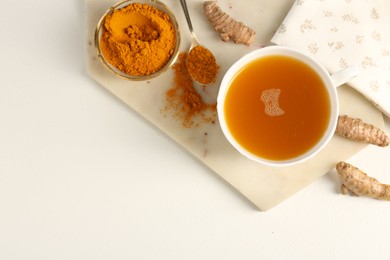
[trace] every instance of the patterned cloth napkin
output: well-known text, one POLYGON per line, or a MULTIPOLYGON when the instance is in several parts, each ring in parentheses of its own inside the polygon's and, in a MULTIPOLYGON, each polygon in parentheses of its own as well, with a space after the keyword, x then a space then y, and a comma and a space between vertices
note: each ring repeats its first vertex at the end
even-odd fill
POLYGON ((350 65, 357 65, 360 69, 360 75, 347 83, 366 97, 377 107, 388 116, 390 116, 390 0, 296 0, 291 9, 271 41, 273 43, 293 47, 311 55, 324 65, 331 74, 350 65))

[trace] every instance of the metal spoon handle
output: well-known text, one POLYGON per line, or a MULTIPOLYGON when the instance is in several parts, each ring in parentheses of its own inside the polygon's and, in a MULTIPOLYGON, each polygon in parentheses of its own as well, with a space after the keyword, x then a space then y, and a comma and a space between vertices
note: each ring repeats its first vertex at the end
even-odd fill
POLYGON ((187 22, 190 32, 192 36, 192 37, 196 39, 196 38, 193 28, 189 13, 187 6, 186 0, 180 0, 181 5, 183 9, 187 22))

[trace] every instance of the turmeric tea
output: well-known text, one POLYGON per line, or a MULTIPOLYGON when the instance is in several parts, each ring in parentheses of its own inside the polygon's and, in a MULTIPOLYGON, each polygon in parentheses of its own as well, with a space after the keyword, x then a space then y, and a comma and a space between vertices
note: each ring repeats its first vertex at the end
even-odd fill
POLYGON ((270 55, 252 61, 236 73, 229 86, 224 104, 224 110, 227 126, 232 135, 241 146, 253 154, 266 159, 275 161, 290 160, 308 152, 319 143, 327 129, 330 119, 331 110, 330 99, 323 81, 313 69, 306 64, 294 58, 280 55, 270 55))
POLYGON ((170 19, 169 15, 148 4, 134 3, 120 9, 114 11, 105 18, 100 44, 103 55, 109 63, 121 71, 133 76, 142 76, 149 75, 158 71, 167 63, 174 52, 176 45, 176 34, 173 23, 170 19))

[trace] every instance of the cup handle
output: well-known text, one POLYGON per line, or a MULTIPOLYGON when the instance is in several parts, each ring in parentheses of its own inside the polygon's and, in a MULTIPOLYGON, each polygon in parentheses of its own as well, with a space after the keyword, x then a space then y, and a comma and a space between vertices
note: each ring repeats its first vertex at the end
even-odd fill
POLYGON ((355 65, 351 65, 343 69, 332 74, 331 76, 333 80, 336 87, 337 87, 347 82, 351 79, 355 77, 359 74, 359 67, 355 65))

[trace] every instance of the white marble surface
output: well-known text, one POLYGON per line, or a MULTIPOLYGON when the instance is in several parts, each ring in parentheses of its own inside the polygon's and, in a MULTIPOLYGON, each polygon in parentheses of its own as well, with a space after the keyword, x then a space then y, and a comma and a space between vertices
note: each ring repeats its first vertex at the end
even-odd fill
MULTIPOLYGON (((262 210, 268 210, 280 203, 329 171, 341 160, 345 160, 367 145, 354 142, 335 136, 327 147, 312 159, 298 165, 280 168, 264 166, 247 159, 234 149, 227 141, 222 132, 217 119, 216 123, 202 124, 198 127, 184 128, 181 121, 166 113, 161 113, 166 105, 165 92, 172 87, 173 70, 168 71, 155 79, 141 82, 130 82, 115 76, 103 66, 98 58, 93 44, 96 25, 105 12, 115 1, 86 0, 87 31, 86 38, 88 49, 88 72, 95 80, 129 106, 136 111, 184 148, 191 154, 239 192, 258 208, 262 210)), ((221 79, 230 66, 244 54, 264 44, 269 44, 269 40, 263 32, 270 27, 275 31, 282 20, 278 19, 291 5, 291 1, 265 6, 266 1, 246 1, 252 8, 263 11, 263 15, 255 17, 254 12, 250 12, 245 16, 241 15, 242 6, 232 4, 227 1, 217 2, 234 17, 245 17, 257 31, 257 38, 254 44, 249 48, 245 46, 222 42, 210 26, 202 11, 202 0, 192 1, 189 7, 199 39, 204 44, 214 52, 220 68, 218 78, 214 85, 209 85, 206 92, 200 92, 207 99, 216 102, 216 97, 221 79)), ((340 98, 340 113, 360 118, 379 127, 383 127, 383 116, 375 107, 358 93, 347 86, 343 86, 338 91, 340 98)), ((181 51, 187 51, 190 45, 190 35, 180 5, 177 1, 164 1, 176 15, 181 33, 182 40, 181 51)))
MULTIPOLYGON (((0 259, 330 259, 388 259, 389 224, 390 208, 388 202, 338 195, 338 181, 333 170, 268 212, 260 212, 182 148, 95 82, 86 73, 84 32, 85 28, 85 10, 83 2, 78 0, 60 1, 41 0, 39 4, 31 1, 1 3, 2 17, 0 48, 2 55, 0 87, 0 259)), ((390 149, 369 146, 348 160, 384 182, 390 183, 390 177, 388 173, 390 149)), ((385 118, 385 129, 390 133, 390 120, 385 118)))

